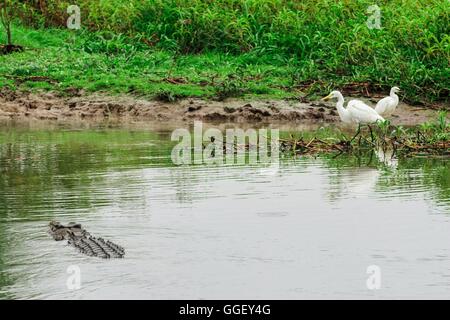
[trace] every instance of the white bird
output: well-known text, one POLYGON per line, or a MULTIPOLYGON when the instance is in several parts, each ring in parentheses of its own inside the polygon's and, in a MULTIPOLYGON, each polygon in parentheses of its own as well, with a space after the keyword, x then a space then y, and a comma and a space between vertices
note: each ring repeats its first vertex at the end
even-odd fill
POLYGON ((349 101, 346 108, 344 108, 344 98, 342 94, 338 91, 333 91, 326 97, 322 98, 323 102, 324 101, 334 98, 338 99, 336 106, 339 115, 341 119, 344 123, 367 124, 374 123, 378 121, 384 121, 384 118, 378 114, 375 110, 363 102, 359 100, 353 100, 349 101))
POLYGON ((395 110, 399 102, 399 98, 396 93, 400 91, 401 90, 397 87, 395 86, 391 88, 390 92, 390 96, 386 97, 382 99, 376 104, 375 111, 380 115, 386 117, 386 116, 390 116, 395 110))

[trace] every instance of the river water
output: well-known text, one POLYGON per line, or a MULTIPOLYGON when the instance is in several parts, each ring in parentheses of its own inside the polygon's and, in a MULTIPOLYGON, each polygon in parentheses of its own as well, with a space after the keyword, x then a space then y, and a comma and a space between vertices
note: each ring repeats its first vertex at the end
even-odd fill
POLYGON ((219 166, 210 164, 176 166, 171 160, 170 131, 165 129, 107 129, 103 128, 43 130, 39 129, 8 128, 0 131, 0 298, 31 299, 259 299, 347 298, 368 299, 399 298, 450 298, 450 163, 448 159, 401 158, 393 167, 380 162, 375 157, 283 157, 276 171, 262 170, 256 165, 219 166), (92 234, 114 241, 126 249, 126 258, 105 260, 82 255, 63 241, 57 243, 46 232, 50 220, 80 222, 92 234), (80 275, 80 286, 73 286, 73 275, 80 275))

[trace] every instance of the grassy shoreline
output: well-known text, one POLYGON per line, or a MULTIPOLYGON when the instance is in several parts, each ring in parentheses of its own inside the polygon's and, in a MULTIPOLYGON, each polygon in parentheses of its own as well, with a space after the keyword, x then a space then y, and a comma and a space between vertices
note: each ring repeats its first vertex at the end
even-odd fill
MULTIPOLYGON (((423 102, 427 103, 440 102, 447 103, 450 92, 450 55, 449 16, 445 1, 432 0, 432 5, 418 4, 414 1, 391 1, 380 4, 383 15, 382 30, 372 30, 366 27, 368 1, 324 1, 277 1, 223 0, 215 2, 176 0, 165 1, 133 0, 126 4, 116 1, 102 2, 80 1, 85 27, 78 31, 71 31, 63 28, 66 17, 65 2, 49 1, 45 11, 34 7, 25 0, 17 13, 20 18, 13 27, 14 43, 27 47, 24 52, 0 56, 0 86, 16 89, 39 89, 69 92, 74 89, 82 89, 89 92, 128 93, 142 97, 172 101, 185 97, 211 98, 221 100, 229 97, 313 100, 333 89, 361 95, 380 93, 386 94, 391 86, 396 85, 403 89, 404 100, 410 103, 423 102)), ((1 29, 0 41, 4 42, 4 33, 1 29)))

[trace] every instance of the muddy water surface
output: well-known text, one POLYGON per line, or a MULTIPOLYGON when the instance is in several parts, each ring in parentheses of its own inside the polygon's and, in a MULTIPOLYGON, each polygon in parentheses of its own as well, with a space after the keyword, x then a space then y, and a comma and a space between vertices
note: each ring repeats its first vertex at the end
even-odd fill
POLYGON ((282 158, 277 171, 260 170, 265 164, 234 166, 200 165, 174 166, 170 157, 172 145, 169 132, 162 128, 120 129, 20 129, 11 127, 0 132, 0 298, 38 299, 144 298, 155 299, 229 299, 252 298, 270 299, 327 298, 450 298, 450 164, 448 159, 400 159, 393 168, 379 163, 376 158, 282 158), (75 221, 82 223, 91 233, 117 242, 127 249, 125 258, 105 260, 84 256, 62 242, 55 242, 46 232, 47 222, 54 219, 64 222, 75 221), (81 287, 76 291, 67 286, 69 266, 76 266, 81 271, 81 287), (367 285, 369 265, 380 269, 380 289, 372 290, 367 285))

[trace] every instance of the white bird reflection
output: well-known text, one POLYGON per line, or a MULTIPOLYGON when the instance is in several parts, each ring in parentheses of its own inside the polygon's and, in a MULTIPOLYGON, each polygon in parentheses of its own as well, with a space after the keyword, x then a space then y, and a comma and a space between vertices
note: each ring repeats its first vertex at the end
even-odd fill
POLYGON ((357 198, 363 195, 372 194, 381 174, 377 168, 362 167, 356 168, 349 168, 338 170, 335 175, 330 176, 330 188, 328 194, 329 200, 335 200, 345 198, 357 198))
POLYGON ((392 148, 384 149, 381 147, 377 147, 379 148, 375 150, 375 154, 380 162, 391 168, 396 169, 398 166, 398 159, 395 155, 394 151, 392 148))

